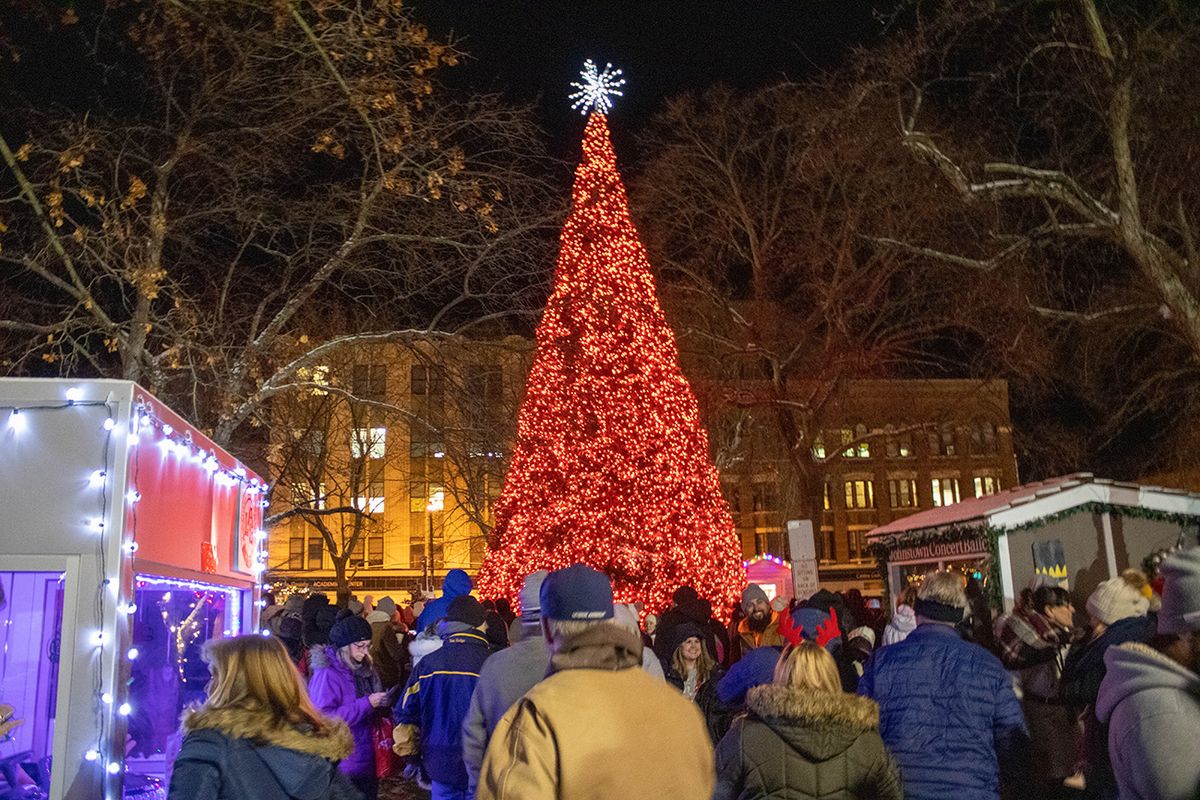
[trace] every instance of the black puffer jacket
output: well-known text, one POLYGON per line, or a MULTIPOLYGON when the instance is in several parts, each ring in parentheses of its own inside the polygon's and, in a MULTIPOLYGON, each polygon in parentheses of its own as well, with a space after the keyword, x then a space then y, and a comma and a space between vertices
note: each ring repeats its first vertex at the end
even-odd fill
POLYGON ((879 709, 873 701, 855 695, 808 691, 770 684, 752 688, 746 697, 750 715, 737 719, 716 749, 717 786, 713 800, 902 800, 903 794, 898 772, 879 735, 879 709))

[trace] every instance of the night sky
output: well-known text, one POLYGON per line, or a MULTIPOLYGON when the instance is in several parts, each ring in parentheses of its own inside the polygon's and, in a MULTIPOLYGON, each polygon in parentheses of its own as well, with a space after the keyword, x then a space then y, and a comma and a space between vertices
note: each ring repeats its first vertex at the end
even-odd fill
POLYGON ((627 84, 612 113, 614 135, 623 160, 629 159, 637 130, 654 115, 667 97, 721 83, 746 88, 786 79, 801 79, 840 62, 848 45, 869 40, 882 28, 867 0, 744 0, 740 2, 632 2, 576 0, 413 0, 412 11, 435 35, 455 37, 472 60, 442 74, 447 85, 501 92, 513 100, 535 102, 555 154, 566 156, 576 149, 583 124, 579 113, 571 111, 567 95, 586 57, 602 66, 609 61, 623 69, 627 84))

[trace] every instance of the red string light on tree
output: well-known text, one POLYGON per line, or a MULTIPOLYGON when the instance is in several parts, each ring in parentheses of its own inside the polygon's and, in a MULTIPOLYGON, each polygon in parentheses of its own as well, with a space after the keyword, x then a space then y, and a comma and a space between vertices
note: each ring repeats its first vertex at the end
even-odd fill
POLYGON ((679 367, 677 345, 659 304, 648 259, 633 224, 604 114, 593 109, 584 132, 583 153, 572 191, 573 207, 562 232, 554 286, 536 336, 537 348, 519 418, 516 448, 496 511, 496 522, 478 581, 483 595, 515 601, 526 574, 539 568, 558 569, 581 561, 610 576, 617 602, 642 601, 651 613, 669 606, 673 589, 690 584, 725 618, 746 582, 739 541, 709 453, 695 395, 679 367))

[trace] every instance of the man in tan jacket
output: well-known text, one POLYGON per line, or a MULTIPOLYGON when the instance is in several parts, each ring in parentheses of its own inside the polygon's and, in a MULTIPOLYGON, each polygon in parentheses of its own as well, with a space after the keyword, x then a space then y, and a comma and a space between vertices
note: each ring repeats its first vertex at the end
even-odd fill
POLYGON ((478 787, 477 800, 608 800, 615 797, 623 800, 708 799, 714 786, 713 751, 698 709, 678 691, 642 671, 640 637, 614 624, 612 590, 606 576, 582 564, 550 573, 541 588, 541 628, 552 654, 548 677, 530 691, 503 716, 486 750, 478 787))

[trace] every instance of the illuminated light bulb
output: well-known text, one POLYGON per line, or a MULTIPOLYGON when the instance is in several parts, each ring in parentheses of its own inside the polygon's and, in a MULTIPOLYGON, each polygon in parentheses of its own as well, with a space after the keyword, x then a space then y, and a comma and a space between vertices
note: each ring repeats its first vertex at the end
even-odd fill
POLYGON ((133 504, 141 500, 141 496, 139 492, 131 488, 126 494, 126 498, 128 503, 133 504))
POLYGON ((139 548, 139 544, 135 541, 130 541, 124 545, 124 550, 130 554, 135 553, 139 548))
POLYGON ((88 520, 88 526, 92 528, 97 532, 102 532, 105 526, 102 519, 98 517, 95 517, 88 520))
POLYGON ((171 601, 172 595, 170 592, 165 592, 162 597, 162 601, 167 602, 171 601))
POLYGON ((92 472, 89 477, 89 485, 92 487, 97 487, 102 486, 107 475, 106 471, 97 469, 92 472))
POLYGON ((260 632, 263 637, 269 637, 271 634, 269 630, 267 629, 262 629, 260 632))
POLYGON ((173 426, 167 424, 163 424, 162 428, 162 432, 165 436, 169 437, 173 434, 174 430, 173 426))
POLYGON ((113 701, 113 695, 109 692, 104 692, 101 696, 102 702, 108 705, 111 705, 113 701))
POLYGON ((148 427, 152 425, 152 421, 149 415, 144 414, 139 416, 138 426, 143 427, 148 427))
POLYGON ((10 414, 8 424, 9 428, 18 433, 22 431, 26 428, 26 418, 19 410, 13 409, 10 414))
POLYGON ((123 702, 118 708, 118 714, 122 716, 127 716, 131 713, 132 709, 131 704, 127 702, 123 702))
POLYGON ((113 775, 118 774, 121 770, 121 766, 118 762, 112 761, 114 762, 109 762, 106 769, 108 773, 113 775))
POLYGON ((254 537, 256 541, 261 541, 267 538, 267 532, 263 529, 260 528, 255 531, 254 537))
POLYGON ((73 403, 83 399, 83 390, 78 387, 72 387, 66 390, 65 395, 66 398, 69 403, 73 403))
POLYGON ((85 752, 84 757, 86 761, 93 762, 97 761, 101 755, 97 749, 93 748, 85 752))
POLYGON ((267 606, 267 602, 264 600, 259 600, 256 605, 260 608, 264 608, 267 606))
POLYGON ((95 631, 92 635, 91 639, 94 646, 96 647, 100 647, 104 644, 105 640, 105 635, 103 631, 95 631))
POLYGON ((158 446, 162 451, 164 455, 168 454, 173 452, 173 443, 171 440, 164 438, 159 441, 158 446))
POLYGON ((122 613, 131 614, 135 613, 137 609, 136 603, 130 602, 122 605, 118 607, 118 611, 122 613))
POLYGON ((139 434, 135 430, 129 434, 127 441, 131 445, 136 445, 140 443, 140 438, 139 434))
POLYGON ((108 431, 112 431, 116 425, 116 421, 112 418, 107 418, 103 421, 102 426, 103 430, 108 431))

